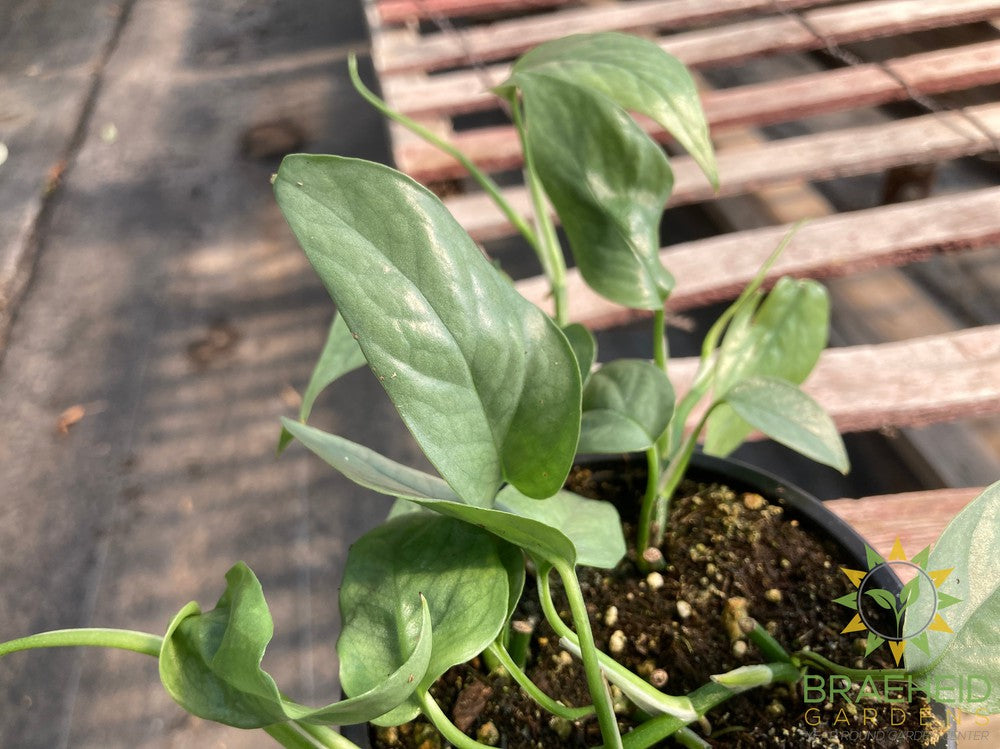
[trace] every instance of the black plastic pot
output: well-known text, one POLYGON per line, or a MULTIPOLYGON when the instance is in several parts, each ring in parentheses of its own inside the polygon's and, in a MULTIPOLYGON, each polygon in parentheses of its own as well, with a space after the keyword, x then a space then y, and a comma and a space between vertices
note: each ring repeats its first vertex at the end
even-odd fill
MULTIPOLYGON (((846 560, 859 569, 867 569, 866 542, 852 527, 825 507, 821 501, 799 488, 762 469, 731 459, 722 459, 695 452, 686 477, 700 482, 724 484, 735 491, 753 492, 781 505, 789 512, 790 517, 796 518, 815 533, 828 538, 843 551, 846 560)), ((902 583, 889 568, 884 567, 872 573, 877 586, 895 593, 902 587, 902 583)), ((371 749, 367 725, 343 727, 343 734, 364 749, 371 749)), ((947 720, 949 731, 933 749, 955 749, 957 742, 955 720, 947 720)), ((578 460, 579 465, 608 468, 622 461, 603 458, 585 459, 578 460)), ((946 720, 946 707, 935 704, 934 709, 939 719, 946 720)))

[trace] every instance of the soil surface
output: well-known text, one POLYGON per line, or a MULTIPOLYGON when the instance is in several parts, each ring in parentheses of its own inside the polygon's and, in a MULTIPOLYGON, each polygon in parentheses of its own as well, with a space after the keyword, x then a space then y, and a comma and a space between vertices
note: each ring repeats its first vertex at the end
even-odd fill
MULTIPOLYGON (((864 633, 842 635, 849 611, 832 600, 847 593, 849 584, 838 567, 850 564, 835 545, 812 534, 780 505, 755 494, 737 493, 723 486, 685 484, 672 505, 670 526, 661 550, 668 564, 662 574, 644 575, 636 569, 634 548, 614 571, 581 568, 578 572, 598 646, 664 691, 682 695, 706 683, 711 675, 763 661, 760 652, 738 631, 738 618, 750 614, 790 651, 809 648, 840 664, 853 667, 891 667, 891 656, 877 651, 863 661, 864 633)), ((922 701, 890 707, 870 700, 805 703, 800 685, 775 685, 732 697, 692 727, 714 747, 917 747, 935 744, 943 728, 922 701)), ((483 743, 517 749, 599 747, 600 735, 595 719, 570 723, 542 711, 502 670, 491 673, 478 660, 453 668, 432 688, 432 694, 460 728, 483 743)), ((559 647, 558 640, 540 613, 531 577, 515 618, 537 621, 527 673, 544 692, 571 706, 590 702, 580 664, 559 647)), ((568 486, 582 495, 614 501, 626 520, 626 538, 633 538, 634 530, 628 520, 638 506, 644 486, 644 467, 632 466, 624 476, 610 470, 583 468, 572 473, 568 486)), ((374 745, 380 749, 433 749, 447 745, 422 718, 402 726, 378 730, 374 745)), ((621 729, 625 732, 642 720, 614 688, 621 729)), ((567 604, 553 575, 553 593, 561 618, 571 624, 567 604)))

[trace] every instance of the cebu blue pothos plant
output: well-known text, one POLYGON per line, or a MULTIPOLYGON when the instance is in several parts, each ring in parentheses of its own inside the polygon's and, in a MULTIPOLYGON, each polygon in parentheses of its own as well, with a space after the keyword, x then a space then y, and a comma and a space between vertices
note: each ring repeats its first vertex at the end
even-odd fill
MULTIPOLYGON (((385 523, 354 543, 341 586, 340 678, 347 699, 315 710, 288 700, 259 665, 273 628, 260 585, 245 564, 230 569, 225 593, 210 612, 188 603, 162 636, 119 630, 64 630, 0 644, 0 656, 32 647, 87 645, 123 648, 159 657, 162 684, 178 703, 195 715, 242 728, 262 728, 286 747, 354 747, 328 726, 365 722, 394 726, 424 713, 457 748, 483 746, 455 728, 428 690, 447 669, 482 654, 501 665, 545 709, 570 721, 596 716, 605 747, 648 748, 673 735, 691 746, 700 744, 687 725, 733 694, 776 681, 797 682, 806 668, 840 668, 802 654, 791 655, 758 625, 750 633, 768 662, 719 675, 689 695, 667 695, 597 650, 575 570, 578 564, 611 569, 627 549, 616 510, 609 503, 585 499, 562 489, 576 454, 645 451, 649 474, 635 544, 642 565, 663 564, 655 552, 667 520, 668 503, 700 438, 709 453, 729 454, 754 428, 822 463, 847 470, 846 452, 828 415, 799 389, 826 343, 829 303, 822 287, 811 281, 782 278, 766 296, 760 287, 777 253, 707 334, 693 387, 678 403, 669 379, 663 309, 674 282, 659 260, 659 223, 673 183, 668 158, 627 113, 642 112, 670 132, 715 182, 714 156, 695 88, 685 68, 651 42, 619 34, 592 34, 550 42, 523 56, 496 92, 505 100, 523 144, 526 182, 535 208, 532 226, 506 202, 497 186, 462 155, 376 98, 350 68, 358 90, 379 109, 459 157, 535 250, 552 289, 552 316, 527 302, 488 260, 433 194, 398 171, 377 164, 332 156, 297 155, 286 157, 274 181, 277 202, 339 309, 303 400, 299 421, 285 420, 281 447, 296 438, 349 479, 399 500, 385 523), (367 362, 439 476, 398 464, 371 449, 304 424, 318 393, 335 379, 367 362), (533 562, 542 609, 566 649, 581 658, 592 705, 568 708, 534 686, 509 652, 509 621, 523 591, 527 557, 533 562), (608 300, 653 313, 652 361, 633 359, 597 364, 593 335, 567 319, 566 266, 546 201, 555 209, 584 280, 608 300), (607 682, 614 684, 651 718, 623 737, 612 708, 607 682), (559 619, 548 589, 553 571, 565 587, 574 628, 559 619), (685 426, 700 407, 702 415, 690 431, 685 426)), ((1000 529, 990 520, 1000 509, 1000 486, 995 486, 966 509, 934 550, 932 564, 978 571, 952 577, 968 610, 948 641, 934 641, 910 670, 918 680, 985 656, 996 673, 998 652, 981 653, 990 620, 1000 614, 1000 575, 983 573, 982 552, 1000 550, 1000 529), (981 539, 974 550, 963 543, 966 530, 981 539)))

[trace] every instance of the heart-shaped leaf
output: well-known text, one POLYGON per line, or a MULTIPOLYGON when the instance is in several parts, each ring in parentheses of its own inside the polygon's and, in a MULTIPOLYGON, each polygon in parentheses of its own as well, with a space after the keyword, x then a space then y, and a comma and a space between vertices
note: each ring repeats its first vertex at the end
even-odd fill
MULTIPOLYGON (((467 661, 485 649, 498 636, 507 618, 511 588, 508 569, 518 564, 523 570, 523 556, 519 550, 481 529, 438 515, 421 514, 398 517, 369 532, 350 548, 340 592, 343 627, 336 647, 341 660, 340 680, 347 695, 362 694, 380 685, 416 635, 414 623, 421 595, 427 600, 434 635, 428 668, 418 687, 425 689, 451 666, 467 661)), ((379 725, 393 725, 411 720, 420 710, 416 697, 372 721, 379 725)))
POLYGON ((672 173, 663 150, 646 135, 624 110, 606 97, 581 86, 528 71, 515 77, 522 94, 526 121, 525 149, 562 223, 582 277, 597 293, 627 307, 652 310, 660 309, 673 287, 673 279, 659 261, 659 221, 673 185, 672 173))
POLYGON ((585 386, 589 379, 597 354, 597 342, 592 333, 584 325, 573 323, 563 327, 563 332, 571 346, 578 362, 581 376, 581 381, 585 386))
POLYGON ((937 605, 932 610, 930 596, 922 598, 920 604, 906 611, 906 620, 922 623, 931 618, 925 652, 908 646, 904 652, 905 663, 918 685, 927 689, 933 698, 946 704, 980 715, 1000 714, 1000 606, 1000 487, 1000 482, 992 485, 962 510, 945 529, 928 557, 927 569, 937 588, 937 605), (965 689, 955 689, 956 679, 964 683, 965 689))
POLYGON ((636 36, 613 32, 572 35, 540 45, 520 58, 513 68, 512 78, 528 72, 549 77, 600 92, 627 110, 647 115, 673 135, 698 163, 714 185, 718 185, 716 164, 707 124, 693 79, 684 65, 653 42, 636 36))
MULTIPOLYGON (((307 422, 317 396, 327 387, 342 376, 362 366, 366 363, 363 353, 340 315, 335 314, 328 333, 326 341, 302 398, 299 415, 299 421, 307 422)), ((283 427, 278 447, 278 453, 284 450, 294 437, 283 427)))
POLYGON ((850 467, 843 442, 831 418, 814 400, 791 383, 772 377, 754 377, 743 381, 730 388, 725 397, 727 403, 739 417, 774 440, 822 464, 831 466, 845 474, 850 467))
MULTIPOLYGON (((811 372, 827 342, 829 323, 829 300, 825 288, 814 281, 781 278, 757 309, 754 304, 745 305, 733 320, 719 349, 714 385, 715 399, 724 399, 728 389, 744 379, 755 376, 772 376, 800 385, 811 372)), ((707 423, 705 449, 709 454, 726 456, 741 444, 751 432, 751 427, 725 404, 711 413, 707 423)))
POLYGON ((258 728, 289 720, 320 724, 340 725, 367 722, 397 707, 411 696, 426 672, 432 652, 430 611, 417 592, 408 603, 405 614, 389 624, 384 636, 396 639, 393 655, 383 658, 380 678, 367 690, 359 690, 354 697, 322 708, 311 708, 283 699, 272 677, 260 668, 260 663, 273 632, 273 623, 258 580, 246 565, 238 562, 226 575, 227 588, 214 609, 203 614, 195 602, 184 607, 171 623, 164 638, 159 660, 160 679, 169 694, 186 710, 199 717, 242 728, 258 728))
POLYGON ((493 497, 505 478, 530 496, 547 497, 560 488, 572 464, 579 431, 580 380, 576 360, 564 336, 545 314, 521 297, 495 270, 435 195, 401 173, 378 164, 329 156, 295 155, 284 158, 274 183, 280 207, 371 365, 425 454, 460 497, 480 504, 493 497))
POLYGON ((669 424, 675 401, 673 389, 666 373, 648 361, 623 359, 604 365, 590 378, 584 391, 581 434, 578 451, 582 453, 618 453, 644 450, 653 445, 669 424))
POLYGON ((572 542, 576 550, 578 564, 594 567, 610 569, 615 567, 625 554, 626 544, 618 512, 611 503, 582 497, 572 492, 564 490, 545 500, 536 500, 525 496, 512 486, 507 486, 497 495, 496 508, 527 518, 534 519, 560 531, 572 542))

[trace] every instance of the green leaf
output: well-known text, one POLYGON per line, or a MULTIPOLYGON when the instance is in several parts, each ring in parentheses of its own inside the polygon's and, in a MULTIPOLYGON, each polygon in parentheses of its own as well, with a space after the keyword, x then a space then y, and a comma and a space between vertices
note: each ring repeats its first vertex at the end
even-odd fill
POLYGON ((888 591, 881 589, 871 589, 865 591, 865 594, 872 598, 881 608, 895 612, 896 603, 896 599, 894 595, 888 591))
MULTIPOLYGON (((575 564, 577 556, 573 543, 560 531, 536 520, 496 509, 472 506, 465 503, 440 479, 399 464, 369 449, 338 436, 326 433, 314 428, 285 420, 285 426, 308 448, 352 481, 378 492, 401 498, 438 513, 484 528, 541 559, 575 564)), ((399 518, 420 513, 396 513, 399 518)))
POLYGON ((355 483, 383 494, 407 499, 432 498, 461 502, 461 498, 440 478, 400 464, 366 447, 313 427, 283 418, 282 425, 310 450, 355 483))
POLYGON ((928 629, 927 653, 908 648, 903 652, 907 669, 915 674, 915 683, 933 692, 938 683, 948 685, 930 696, 948 705, 978 714, 1000 713, 1000 553, 1000 482, 992 485, 962 510, 945 529, 930 553, 927 570, 933 578, 936 571, 944 578, 938 586, 938 596, 961 599, 961 603, 951 603, 944 612, 939 602, 936 612, 930 610, 930 596, 906 612, 907 621, 925 622, 930 614, 941 617, 953 634, 933 625, 928 629), (964 681, 975 676, 974 689, 960 692, 955 687, 956 677, 964 681), (992 685, 990 692, 984 699, 985 687, 992 685))
POLYGON ((257 728, 289 720, 338 725, 367 722, 408 700, 426 672, 432 652, 430 611, 417 592, 409 602, 408 617, 395 620, 386 635, 398 639, 393 656, 385 659, 381 678, 367 690, 358 691, 357 696, 316 710, 284 699, 271 676, 260 668, 260 662, 273 633, 272 620, 258 580, 246 565, 238 562, 226 575, 227 588, 214 609, 203 614, 196 603, 187 604, 172 621, 163 640, 159 661, 160 678, 168 693, 186 710, 199 717, 242 728, 257 728))
MULTIPOLYGON (((715 400, 724 400, 728 390, 742 380, 755 376, 768 376, 780 378, 794 384, 802 384, 811 372, 827 342, 829 325, 829 300, 825 287, 811 280, 798 280, 782 277, 760 305, 751 303, 742 307, 730 325, 719 349, 714 386, 715 400)), ((744 441, 752 428, 726 405, 715 410, 708 419, 704 450, 710 454, 726 456, 744 441)))
POLYGON ((515 487, 507 486, 499 494, 496 500, 496 508, 538 521, 563 533, 575 546, 578 564, 607 569, 614 568, 625 555, 626 545, 619 514, 611 503, 582 497, 572 492, 564 490, 542 501, 529 498, 520 493, 515 487))
POLYGON ((584 391, 581 433, 578 453, 618 453, 643 450, 653 445, 669 424, 674 405, 674 391, 666 374, 650 362, 636 359, 622 359, 602 366, 591 378, 584 391))
POLYGON ((581 381, 585 386, 591 375, 591 371, 597 355, 597 342, 592 333, 583 325, 573 322, 562 329, 576 357, 579 366, 581 377, 581 381))
POLYGON ((516 79, 523 73, 542 75, 599 92, 627 110, 647 115, 672 134, 693 157, 716 187, 718 183, 716 164, 707 124, 693 79, 683 64, 651 41, 635 36, 612 32, 572 35, 540 45, 523 56, 514 66, 512 77, 516 79))
MULTIPOLYGON (((523 557, 520 551, 481 529, 442 516, 418 514, 399 517, 367 533, 350 548, 340 592, 343 627, 336 647, 341 661, 340 680, 347 695, 361 694, 379 686, 407 650, 417 631, 415 623, 421 594, 427 601, 434 634, 428 669, 418 685, 424 690, 451 666, 465 662, 481 652, 496 638, 506 621, 511 587, 507 569, 518 563, 523 569, 523 557)), ((372 721, 379 725, 393 725, 413 719, 420 710, 416 697, 372 721)))
POLYGON ((532 497, 549 496, 560 488, 572 464, 578 438, 580 385, 577 363, 563 334, 543 312, 520 296, 491 266, 471 239, 433 194, 398 171, 372 163, 329 156, 293 155, 284 159, 275 181, 276 197, 291 227, 400 414, 433 465, 462 498, 481 503, 492 497, 505 479, 532 497))
POLYGON ((630 308, 658 310, 673 287, 673 279, 661 263, 659 255, 659 228, 661 215, 672 188, 673 178, 664 151, 643 132, 627 113, 609 99, 586 88, 540 74, 520 73, 515 80, 522 92, 526 119, 526 151, 561 221, 582 276, 597 293, 630 308))
POLYGON ((818 462, 846 473, 849 467, 847 455, 841 438, 832 420, 819 404, 792 384, 773 377, 755 377, 740 382, 729 390, 725 397, 727 403, 739 417, 774 440, 818 462))
MULTIPOLYGON (((342 376, 363 366, 366 362, 364 355, 341 316, 335 314, 330 326, 326 342, 315 366, 302 399, 299 415, 299 420, 303 423, 307 421, 317 397, 327 387, 342 376)), ((282 452, 293 439, 292 434, 283 427, 277 451, 282 452)))

